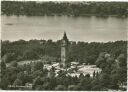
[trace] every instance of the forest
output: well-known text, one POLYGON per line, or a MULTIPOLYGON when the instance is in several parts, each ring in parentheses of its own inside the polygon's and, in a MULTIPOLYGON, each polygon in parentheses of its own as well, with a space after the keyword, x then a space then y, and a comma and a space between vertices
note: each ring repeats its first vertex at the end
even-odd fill
POLYGON ((23 40, 18 40, 20 41, 12 41, 14 42, 6 41, 2 41, 1 54, 2 58, 1 67, 1 79, 0 88, 5 89, 3 90, 12 89, 17 89, 16 87, 14 88, 9 88, 8 85, 19 86, 23 86, 27 84, 25 83, 29 83, 33 84, 31 89, 27 88, 23 89, 23 88, 20 90, 74 90, 99 91, 118 90, 127 90, 121 86, 127 85, 127 41, 123 41, 107 42, 106 43, 100 42, 76 42, 70 41, 69 46, 70 50, 69 53, 69 62, 74 61, 82 63, 97 64, 95 65, 103 70, 100 73, 96 72, 93 73, 93 77, 90 77, 90 74, 84 75, 81 73, 79 77, 75 76, 76 77, 66 76, 67 72, 63 71, 59 71, 58 75, 56 78, 54 70, 55 71, 54 67, 53 67, 49 70, 43 68, 44 63, 42 62, 37 62, 29 64, 19 65, 17 63, 23 60, 35 60, 40 59, 44 59, 40 57, 45 57, 50 58, 49 61, 53 63, 53 57, 55 62, 60 62, 60 47, 61 42, 60 40, 56 41, 48 40, 31 40, 27 41, 23 40), (7 63, 11 63, 10 66, 7 66, 7 63))
POLYGON ((4 15, 10 16, 12 15, 21 16, 19 15, 34 16, 52 16, 56 15, 61 16, 61 15, 74 16, 92 16, 90 15, 99 16, 112 16, 127 17, 128 13, 128 2, 56 2, 43 2, 27 1, 29 2, 21 1, 23 2, 17 1, 2 1, 1 4, 1 14, 4 15))
MULTIPOLYGON (((1 50, 1 56, 4 60, 5 59, 6 63, 10 63, 12 61, 16 61, 18 62, 24 60, 32 60, 41 59, 43 57, 52 57, 52 61, 54 57, 54 61, 58 62, 60 61, 61 45, 61 40, 56 41, 48 40, 38 40, 34 39, 36 40, 28 40, 30 41, 20 40, 11 42, 7 40, 0 43, 2 43, 1 50)), ((96 59, 97 59, 100 52, 106 52, 110 54, 114 57, 116 58, 117 57, 121 54, 127 55, 127 42, 125 41, 119 41, 103 43, 104 42, 89 42, 91 43, 86 42, 78 41, 80 42, 71 41, 69 42, 68 61, 73 62, 71 61, 76 61, 82 63, 83 63, 95 64, 96 59)))

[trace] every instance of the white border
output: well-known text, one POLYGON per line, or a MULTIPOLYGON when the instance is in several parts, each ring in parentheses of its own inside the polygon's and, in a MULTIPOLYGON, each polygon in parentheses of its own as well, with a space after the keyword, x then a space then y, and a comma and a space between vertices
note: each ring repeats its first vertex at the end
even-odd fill
POLYGON ((90 1, 101 2, 114 2, 112 1, 117 2, 128 2, 128 0, 0 0, 3 1, 77 1, 75 2, 82 1, 88 1, 86 2, 90 1))
MULTIPOLYGON (((95 2, 128 2, 128 0, 0 0, 0 1, 58 1, 58 2, 64 2, 64 1, 67 1, 67 2, 74 1, 74 2, 78 2, 81 1, 82 2, 82 1, 86 1, 89 2, 89 1, 95 1, 95 2)), ((43 92, 99 92, 99 91, 43 91, 43 92)), ((18 91, 18 92, 24 92, 19 90, 2 90, 0 89, 0 92, 17 92, 18 91)), ((33 91, 28 91, 26 90, 26 92, 41 92, 41 91, 36 91, 36 90, 33 90, 33 91)), ((0 14, 1 14, 1 2, 0 2, 0 14)), ((0 39, 1 39, 1 27, 0 27, 0 39)), ((128 52, 128 43, 127 43, 127 52, 128 52)), ((128 79, 128 71, 127 71, 127 79, 128 79)), ((127 33, 127 39, 128 39, 128 33, 127 33)), ((102 91, 102 92, 108 92, 108 91, 102 91)), ((127 55, 127 60, 128 60, 128 55, 127 55)), ((127 62, 127 67, 128 67, 128 62, 127 62)), ((127 85, 128 85, 128 80, 127 80, 127 85)), ((0 17, 0 21, 1 21, 1 17, 0 17)), ((109 91, 109 92, 113 92, 113 91, 109 91)), ((1 22, 0 22, 0 25, 1 25, 1 22)), ((128 90, 128 87, 127 87, 127 90, 128 90)), ((127 31, 128 32, 128 31, 127 31)))

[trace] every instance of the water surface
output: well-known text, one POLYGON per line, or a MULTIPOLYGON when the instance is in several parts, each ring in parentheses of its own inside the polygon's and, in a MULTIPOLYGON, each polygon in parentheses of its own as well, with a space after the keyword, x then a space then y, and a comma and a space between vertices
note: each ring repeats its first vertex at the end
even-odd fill
POLYGON ((90 41, 88 42, 95 41, 107 41, 126 40, 127 38, 127 31, 126 27, 128 26, 127 24, 128 18, 122 18, 110 17, 106 18, 92 17, 76 17, 58 16, 31 16, 33 17, 22 16, 18 17, 14 16, 6 17, 8 16, 2 16, 2 33, 2 40, 8 40, 12 41, 22 39, 26 40, 35 39, 44 39, 46 40, 51 39, 55 41, 61 39, 63 35, 63 33, 65 30, 69 39, 69 40, 76 41, 90 41))

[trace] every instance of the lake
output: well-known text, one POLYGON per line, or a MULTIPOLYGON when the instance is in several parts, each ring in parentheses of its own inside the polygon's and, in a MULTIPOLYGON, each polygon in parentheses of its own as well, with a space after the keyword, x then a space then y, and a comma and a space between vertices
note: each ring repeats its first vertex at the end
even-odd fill
POLYGON ((101 42, 113 41, 120 40, 126 40, 127 38, 127 34, 128 18, 106 17, 108 18, 97 17, 93 16, 89 17, 77 17, 59 16, 34 16, 30 17, 24 16, 16 17, 18 16, 1 16, 2 23, 2 30, 1 34, 2 36, 2 40, 8 40, 13 41, 21 39, 27 40, 34 39, 43 39, 47 40, 50 39, 55 40, 53 41, 60 40, 62 37, 65 30, 70 41, 86 41, 90 42, 94 41, 101 42))

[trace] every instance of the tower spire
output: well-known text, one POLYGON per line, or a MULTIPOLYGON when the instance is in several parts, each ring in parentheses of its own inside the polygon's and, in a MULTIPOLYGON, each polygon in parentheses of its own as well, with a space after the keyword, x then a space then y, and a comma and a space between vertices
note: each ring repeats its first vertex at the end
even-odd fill
POLYGON ((67 36, 65 30, 64 33, 63 39, 66 40, 67 40, 67 36))

